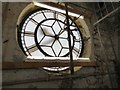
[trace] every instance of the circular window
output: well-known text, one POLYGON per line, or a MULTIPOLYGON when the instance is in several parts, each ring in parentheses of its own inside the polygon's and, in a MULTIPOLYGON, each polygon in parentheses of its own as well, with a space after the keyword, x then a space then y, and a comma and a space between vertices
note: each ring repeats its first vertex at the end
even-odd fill
MULTIPOLYGON (((55 11, 43 9, 36 9, 38 10, 33 10, 33 11, 29 13, 25 16, 24 17, 19 25, 19 28, 17 33, 18 41, 20 47, 26 56, 45 58, 52 57, 59 57, 63 58, 64 57, 68 57, 69 59, 70 55, 68 41, 67 25, 66 16, 66 15, 55 11)), ((75 58, 79 58, 81 55, 83 47, 82 35, 81 34, 80 29, 71 17, 69 17, 70 28, 71 44, 72 49, 73 59, 75 58)), ((55 72, 63 71, 69 68, 70 67, 43 67, 45 70, 55 72)))

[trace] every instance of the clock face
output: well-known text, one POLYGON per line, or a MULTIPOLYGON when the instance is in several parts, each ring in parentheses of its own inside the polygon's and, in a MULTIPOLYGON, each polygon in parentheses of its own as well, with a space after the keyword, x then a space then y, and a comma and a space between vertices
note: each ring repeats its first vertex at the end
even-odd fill
MULTIPOLYGON (((21 23, 19 29, 17 33, 18 37, 18 41, 19 45, 26 56, 39 57, 44 57, 42 58, 49 57, 68 57, 70 56, 69 51, 68 39, 67 26, 66 16, 64 14, 57 12, 49 10, 38 10, 31 13, 24 18, 21 23)), ((83 45, 81 33, 79 28, 75 22, 69 17, 70 28, 71 44, 72 49, 73 59, 75 58, 79 58, 81 54, 83 45)), ((61 71, 66 69, 68 67, 59 68, 61 67, 57 67, 49 68, 47 67, 43 69, 46 69, 50 71, 57 71, 55 70, 61 71)))

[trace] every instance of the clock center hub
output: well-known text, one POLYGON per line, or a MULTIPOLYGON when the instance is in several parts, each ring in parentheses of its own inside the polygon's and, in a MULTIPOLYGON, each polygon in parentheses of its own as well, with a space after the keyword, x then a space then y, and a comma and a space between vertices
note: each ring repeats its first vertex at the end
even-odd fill
POLYGON ((53 37, 57 40, 60 38, 58 37, 60 36, 56 35, 53 37))

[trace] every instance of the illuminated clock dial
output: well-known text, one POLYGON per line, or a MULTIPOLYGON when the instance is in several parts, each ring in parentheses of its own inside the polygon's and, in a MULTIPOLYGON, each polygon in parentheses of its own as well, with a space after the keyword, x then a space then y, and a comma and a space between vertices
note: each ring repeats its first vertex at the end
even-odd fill
MULTIPOLYGON (((25 17, 20 24, 20 26, 18 30, 18 42, 25 55, 35 57, 37 56, 42 57, 69 57, 69 49, 68 40, 67 25, 66 18, 65 14, 64 14, 57 12, 49 10, 36 10, 29 14, 25 16, 25 17)), ((72 49, 73 59, 76 58, 80 57, 82 51, 83 43, 81 33, 79 28, 75 22, 69 17, 70 28, 71 44, 72 49)), ((63 70, 67 67, 59 68, 57 66, 57 70, 63 70)), ((53 70, 54 72, 55 70, 55 69, 53 70)), ((50 69, 52 70, 52 68, 50 69)))

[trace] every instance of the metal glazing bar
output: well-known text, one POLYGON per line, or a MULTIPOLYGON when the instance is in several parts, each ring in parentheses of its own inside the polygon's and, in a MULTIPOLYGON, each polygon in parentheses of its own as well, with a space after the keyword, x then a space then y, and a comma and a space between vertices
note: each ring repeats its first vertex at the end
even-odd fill
POLYGON ((72 51, 71 42, 70 31, 69 22, 69 18, 68 13, 67 4, 65 4, 66 9, 66 13, 67 25, 68 37, 69 50, 70 56, 70 68, 71 74, 74 74, 74 70, 73 59, 72 51))

